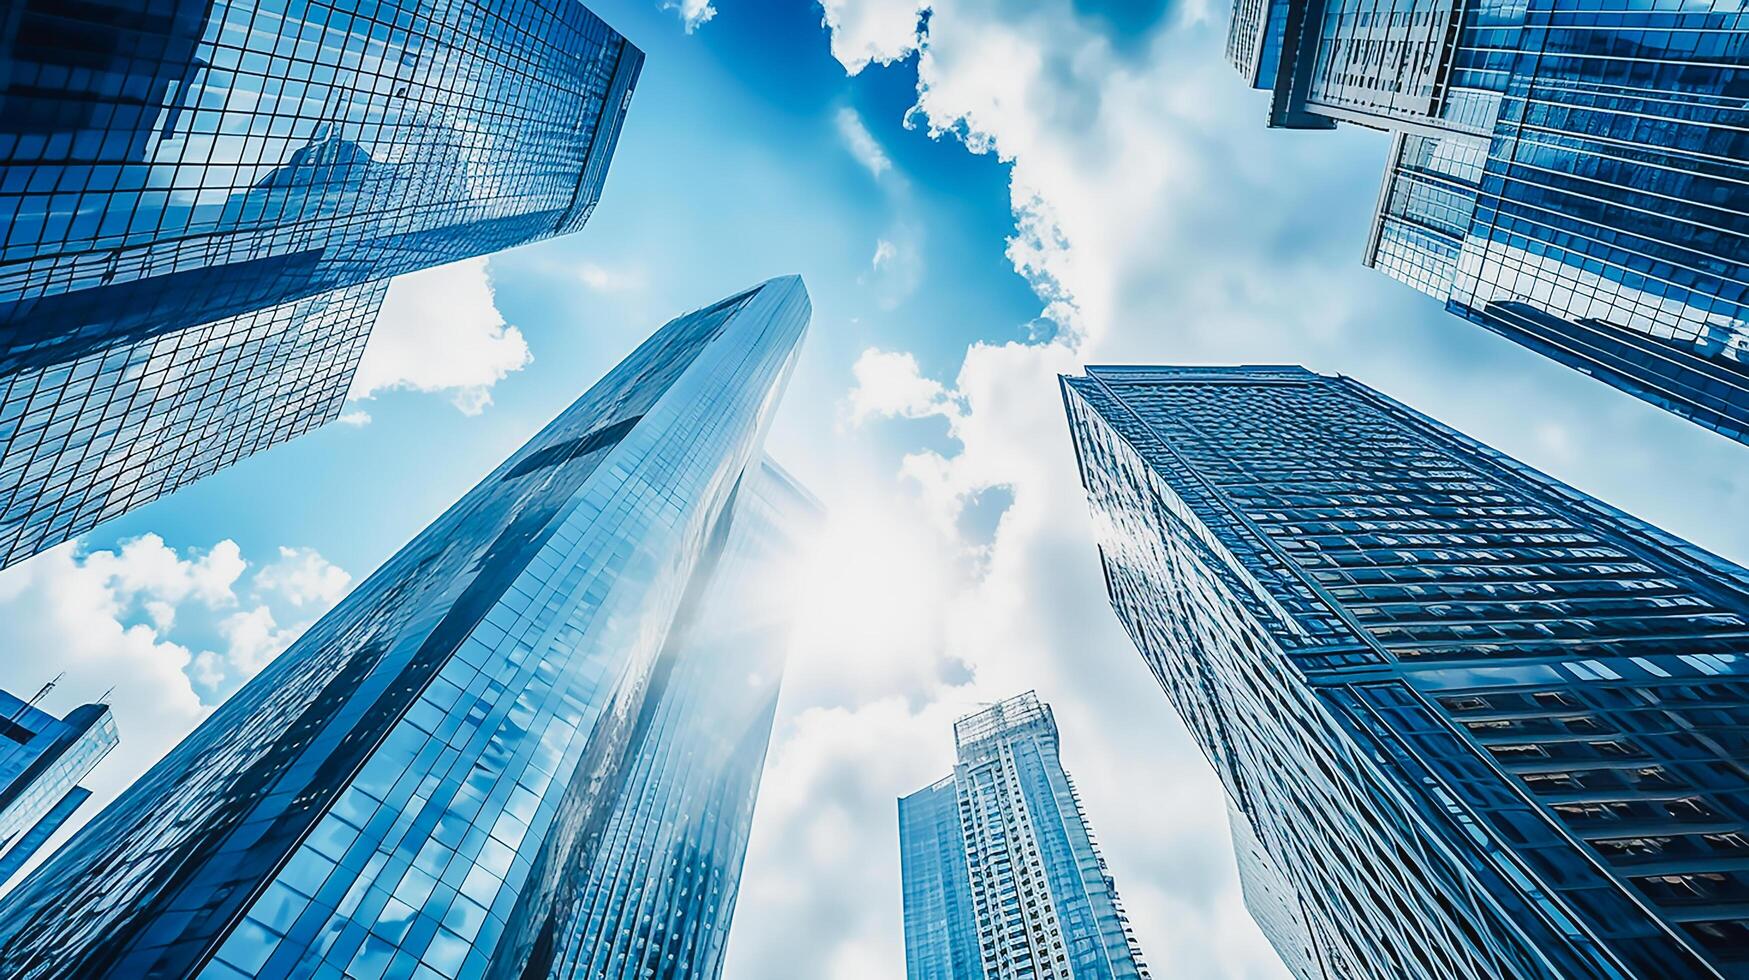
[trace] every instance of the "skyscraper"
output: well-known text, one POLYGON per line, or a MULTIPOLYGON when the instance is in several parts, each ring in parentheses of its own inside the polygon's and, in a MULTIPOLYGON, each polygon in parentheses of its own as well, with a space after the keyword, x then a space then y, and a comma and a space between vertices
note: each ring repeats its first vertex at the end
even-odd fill
POLYGON ((660 656, 697 574, 714 563, 732 509, 760 459, 760 445, 798 352, 810 307, 799 277, 772 280, 670 322, 352 592, 0 903, 0 972, 8 976, 458 977, 543 975, 575 919, 575 884, 602 845, 600 829, 635 782, 639 724, 660 656))
POLYGON ((1749 572, 1639 521, 1354 382, 1289 367, 1194 368, 1102 367, 1061 385, 1113 608, 1227 788, 1241 849, 1261 853, 1246 875, 1247 902, 1274 906, 1260 921, 1301 977, 1745 978, 1749 969, 1749 572))
POLYGON ((1395 137, 1366 256, 1367 263, 1441 301, 1453 313, 1734 439, 1749 441, 1749 195, 1742 189, 1749 176, 1749 33, 1736 3, 1654 6, 1544 0, 1521 3, 1406 0, 1380 5, 1360 1, 1241 0, 1235 4, 1227 55, 1254 86, 1272 91, 1270 125, 1317 129, 1344 121, 1392 131, 1395 137))
POLYGON ((568 918, 555 932, 559 944, 547 975, 566 980, 641 980, 651 977, 715 980, 721 973, 754 807, 775 713, 793 611, 794 565, 806 535, 820 523, 819 504, 769 459, 742 480, 714 568, 696 580, 656 665, 633 738, 625 790, 608 816, 591 861, 572 880, 568 918))
POLYGON ((907 977, 911 980, 1143 980, 1149 975, 1072 783, 1058 757, 1058 732, 1050 708, 1030 691, 959 719, 955 725, 957 761, 953 775, 899 801, 907 977))
POLYGON ((356 10, 300 0, 95 0, 77 4, 23 0, 0 23, 0 364, 0 567, 20 559, 240 458, 335 418, 390 277, 579 229, 598 199, 643 55, 577 2, 392 0, 356 10))
POLYGON ((59 719, 8 693, 0 690, 0 885, 4 885, 91 794, 78 783, 118 744, 118 734, 107 704, 83 704, 59 719))

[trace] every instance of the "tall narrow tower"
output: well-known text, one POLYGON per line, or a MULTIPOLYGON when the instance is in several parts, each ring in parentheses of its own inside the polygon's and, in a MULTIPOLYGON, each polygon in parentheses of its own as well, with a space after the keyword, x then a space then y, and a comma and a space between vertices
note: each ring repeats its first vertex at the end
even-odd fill
POLYGON ((1149 974, 1073 786, 1058 757, 1058 733, 1050 708, 1030 691, 959 719, 954 728, 958 763, 952 776, 899 801, 907 970, 909 980, 1144 980, 1149 974))
POLYGON ((575 920, 572 884, 603 847, 601 830, 636 777, 639 722, 677 618, 734 523, 735 502, 758 477, 762 441, 798 352, 810 307, 799 277, 773 280, 670 322, 379 569, 0 903, 0 972, 8 976, 214 977, 365 976, 512 977, 540 975, 575 920))

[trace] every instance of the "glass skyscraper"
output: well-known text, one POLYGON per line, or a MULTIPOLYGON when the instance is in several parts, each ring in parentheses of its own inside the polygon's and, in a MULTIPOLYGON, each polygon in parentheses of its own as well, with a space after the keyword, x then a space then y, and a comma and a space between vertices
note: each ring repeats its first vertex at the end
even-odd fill
MULTIPOLYGON (((777 495, 760 463, 763 437, 796 358, 811 308, 799 277, 772 280, 670 322, 352 592, 0 903, 0 972, 9 977, 526 977, 566 971, 581 918, 614 815, 662 744, 685 744, 702 760, 710 742, 649 731, 647 705, 676 696, 675 644, 703 649, 718 641, 675 629, 701 579, 734 544, 737 501, 777 495)), ((756 534, 763 521, 756 509, 741 533, 756 534)), ((672 832, 703 847, 708 834, 672 832)))
POLYGON ((957 762, 953 775, 898 801, 907 979, 925 980, 1146 980, 1149 974, 1072 783, 1058 756, 1058 733, 1050 707, 1030 691, 961 718, 955 724, 957 762))
POLYGON ((240 458, 335 418, 390 277, 578 229, 597 201, 643 55, 575 0, 392 0, 334 5, 307 0, 20 0, 0 24, 0 567, 240 458))
POLYGON ((1396 133, 1367 252, 1367 263, 1445 303, 1448 309, 1528 347, 1735 439, 1749 442, 1749 102, 1749 28, 1741 2, 1613 5, 1599 0, 1459 3, 1455 0, 1331 0, 1237 0, 1227 56, 1254 86, 1272 91, 1271 125, 1318 129, 1346 120, 1396 133))
POLYGON ((1350 380, 1288 367, 1095 367, 1061 385, 1113 608, 1228 790, 1247 901, 1291 968, 1305 978, 1746 978, 1749 960, 1749 572, 1614 509, 1350 380))
POLYGON ((636 725, 623 793, 607 817, 588 867, 575 878, 568 920, 554 932, 561 944, 546 975, 567 980, 642 980, 653 977, 713 980, 720 975, 787 651, 797 556, 822 516, 817 502, 769 459, 742 480, 714 569, 697 576, 652 673, 651 688, 636 725))
POLYGON ((99 703, 83 704, 59 719, 9 693, 0 690, 0 885, 4 885, 91 794, 78 783, 118 744, 117 730, 108 705, 99 703))

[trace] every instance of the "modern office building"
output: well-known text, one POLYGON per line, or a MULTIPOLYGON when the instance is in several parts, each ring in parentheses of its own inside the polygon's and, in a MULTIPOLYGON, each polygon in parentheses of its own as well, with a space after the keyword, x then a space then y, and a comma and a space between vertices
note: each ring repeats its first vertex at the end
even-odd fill
POLYGON ((531 977, 557 969, 577 911, 573 898, 602 846, 601 829, 636 781, 640 725, 654 676, 697 575, 710 569, 733 531, 735 500, 760 480, 761 443, 799 350, 811 308, 799 277, 772 280, 668 323, 366 580, 0 902, 0 973, 10 977, 531 977))
POLYGON ((652 675, 650 690, 635 729, 624 791, 606 820, 591 861, 574 880, 568 922, 556 932, 563 938, 547 976, 569 980, 644 980, 651 976, 711 980, 720 976, 760 779, 773 724, 791 626, 796 560, 822 516, 818 503, 769 459, 745 478, 732 506, 732 521, 708 579, 696 578, 652 675))
POLYGON ((9 693, 0 690, 0 886, 8 882, 91 794, 78 783, 118 744, 118 734, 107 704, 82 704, 60 719, 9 693))
POLYGON ((961 718, 954 724, 957 760, 953 775, 898 801, 907 979, 921 980, 1144 980, 1150 976, 1072 783, 1058 756, 1058 734, 1051 708, 1030 691, 961 718))
POLYGON ((1366 256, 1367 264, 1442 301, 1453 313, 1736 440, 1749 441, 1749 188, 1749 29, 1737 4, 1620 5, 1595 2, 1411 0, 1380 5, 1351 0, 1241 0, 1235 3, 1227 55, 1252 85, 1271 91, 1270 125, 1314 129, 1351 121, 1395 133, 1366 256))
POLYGON ((1288 367, 1096 367, 1061 384, 1113 608, 1225 785, 1241 850, 1262 857, 1245 876, 1247 902, 1275 906, 1257 918, 1301 978, 1749 978, 1749 572, 1639 521, 1350 380, 1288 367))
POLYGON ((16 561, 228 463, 335 418, 390 277, 576 230, 597 202, 643 54, 577 2, 393 0, 361 7, 237 0, 24 0, 0 16, 0 566, 16 561))

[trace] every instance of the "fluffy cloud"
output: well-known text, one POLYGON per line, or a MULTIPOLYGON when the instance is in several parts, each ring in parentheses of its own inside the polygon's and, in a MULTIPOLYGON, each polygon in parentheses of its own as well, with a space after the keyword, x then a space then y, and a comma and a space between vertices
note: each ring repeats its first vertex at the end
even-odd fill
POLYGON ((28 697, 57 674, 60 682, 41 706, 59 715, 80 703, 108 698, 120 735, 120 744, 85 782, 95 795, 56 839, 56 843, 115 796, 193 728, 221 698, 271 660, 343 593, 351 577, 308 548, 280 548, 278 560, 248 576, 249 565, 234 542, 225 539, 207 549, 175 549, 152 533, 120 543, 116 549, 82 553, 78 542, 67 543, 0 572, 0 679, 0 688, 28 697), (298 618, 293 627, 279 627, 274 607, 298 618))
POLYGON ((397 389, 447 393, 455 406, 465 414, 477 414, 491 404, 491 386, 531 362, 532 355, 519 329, 506 323, 497 308, 485 258, 477 258, 397 277, 391 286, 348 395, 352 399, 366 399, 379 392, 397 389))
POLYGON ((316 606, 326 609, 345 595, 352 582, 351 574, 330 562, 314 549, 280 546, 278 561, 259 569, 252 582, 257 590, 277 592, 294 605, 301 607, 316 606))
POLYGON ((1386 146, 1383 136, 1354 128, 1323 134, 1266 131, 1264 102, 1221 61, 1225 29, 1189 7, 1120 44, 1075 0, 935 0, 920 26, 917 2, 822 0, 833 51, 848 72, 914 55, 919 82, 912 124, 1008 162, 1015 227, 1006 251, 1056 329, 1043 339, 972 344, 952 379, 927 378, 909 351, 869 349, 855 362, 844 412, 852 424, 935 415, 945 421, 953 448, 908 453, 886 498, 869 514, 868 548, 899 549, 909 565, 839 584, 912 607, 854 628, 857 648, 885 651, 878 671, 840 654, 833 636, 802 636, 787 687, 730 951, 729 976, 896 976, 903 972, 893 799, 947 773, 953 717, 983 701, 1034 687, 1057 708, 1065 753, 1149 960, 1181 977, 1278 977, 1282 968, 1240 903, 1219 786, 1107 608, 1055 377, 1094 362, 1297 363, 1356 376, 1504 449, 1730 555, 1749 551, 1749 530, 1717 519, 1749 505, 1749 478, 1709 435, 1444 315, 1435 305, 1358 264, 1386 146), (983 549, 961 531, 966 509, 999 487, 1005 503, 983 549), (859 671, 858 683, 833 683, 812 657, 859 671), (927 570, 930 581, 912 593, 908 570, 927 570))
POLYGON ((912 53, 916 49, 918 25, 923 12, 929 8, 928 0, 822 0, 824 22, 830 32, 832 53, 852 75, 873 63, 889 64, 912 53))
POLYGON ((681 18, 686 33, 693 33, 698 27, 714 18, 717 12, 710 0, 665 0, 661 9, 675 11, 681 18))
POLYGON ((940 382, 922 376, 915 356, 909 352, 888 352, 870 348, 862 353, 853 367, 855 383, 850 396, 850 415, 852 420, 859 423, 875 416, 925 417, 931 415, 957 416, 957 407, 940 382))

